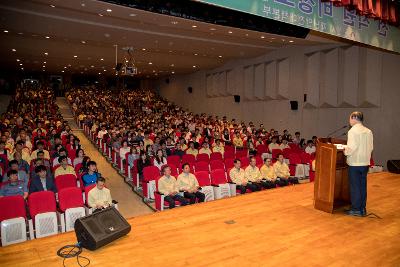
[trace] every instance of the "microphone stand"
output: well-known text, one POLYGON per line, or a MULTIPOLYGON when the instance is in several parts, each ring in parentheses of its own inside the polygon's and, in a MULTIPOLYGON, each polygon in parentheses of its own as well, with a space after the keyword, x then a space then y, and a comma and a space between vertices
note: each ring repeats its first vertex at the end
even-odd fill
POLYGON ((347 128, 349 126, 346 125, 344 126, 343 126, 336 130, 328 134, 327 137, 330 137, 334 134, 342 130, 343 129, 347 128))

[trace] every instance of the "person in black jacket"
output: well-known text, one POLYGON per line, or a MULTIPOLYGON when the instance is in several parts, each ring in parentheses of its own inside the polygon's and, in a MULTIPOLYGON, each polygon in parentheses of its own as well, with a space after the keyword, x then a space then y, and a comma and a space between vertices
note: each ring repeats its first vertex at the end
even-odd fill
POLYGON ((31 193, 43 191, 53 191, 55 194, 57 191, 54 182, 53 178, 44 165, 40 165, 35 168, 35 172, 36 174, 31 181, 29 188, 29 193, 31 193))
POLYGON ((141 179, 143 178, 143 168, 149 166, 151 166, 151 162, 149 157, 143 152, 141 152, 140 157, 140 158, 137 162, 137 168, 140 180, 141 179))

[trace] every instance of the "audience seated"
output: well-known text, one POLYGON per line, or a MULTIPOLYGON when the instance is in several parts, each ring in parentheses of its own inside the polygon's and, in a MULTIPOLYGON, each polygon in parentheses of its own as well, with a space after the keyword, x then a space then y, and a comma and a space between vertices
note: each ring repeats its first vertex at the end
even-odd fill
POLYGON ((99 177, 96 182, 96 186, 93 187, 88 193, 88 203, 89 207, 93 208, 95 210, 92 212, 106 208, 112 205, 112 199, 111 194, 109 189, 105 187, 105 183, 106 181, 104 177, 99 177))
POLYGON ((178 188, 180 192, 184 192, 184 197, 190 200, 190 204, 194 204, 196 202, 196 198, 199 202, 204 202, 205 198, 205 194, 199 191, 199 184, 194 174, 190 173, 190 167, 188 163, 183 163, 182 168, 183 172, 177 177, 177 180, 178 188))
POLYGON ((241 162, 239 159, 235 159, 234 162, 234 168, 231 169, 229 173, 232 182, 236 184, 236 188, 240 190, 241 194, 245 194, 247 190, 248 189, 252 191, 252 192, 260 190, 258 186, 249 182, 248 178, 246 177, 245 172, 241 167, 241 162))
POLYGON ((267 183, 267 188, 274 188, 276 184, 277 176, 274 168, 272 164, 272 160, 270 158, 266 158, 265 157, 263 166, 260 169, 262 179, 265 180, 266 185, 267 183))
POLYGON ((87 164, 88 171, 87 169, 87 171, 82 177, 83 182, 85 187, 89 185, 94 184, 96 183, 98 178, 102 176, 101 175, 98 171, 97 173, 97 165, 95 161, 89 161, 87 164))
POLYGON ((179 189, 178 184, 174 176, 171 175, 171 171, 170 167, 167 165, 163 167, 162 171, 163 175, 158 181, 158 190, 161 194, 165 195, 164 200, 168 202, 169 204, 169 208, 171 209, 175 207, 175 201, 179 201, 181 206, 184 206, 188 204, 188 202, 184 197, 179 194, 179 189))
POLYGON ((0 189, 0 197, 9 196, 14 196, 18 195, 22 196, 26 199, 28 195, 27 183, 26 183, 18 178, 18 171, 12 169, 7 172, 8 182, 3 185, 0 189))
POLYGON ((38 165, 40 166, 35 167, 35 174, 32 178, 29 188, 29 192, 30 194, 35 192, 46 191, 52 191, 55 193, 57 192, 54 181, 52 176, 48 169, 43 165, 38 165))
POLYGON ((56 176, 70 174, 76 176, 75 170, 73 166, 68 164, 68 161, 66 156, 62 156, 58 157, 59 166, 55 169, 54 174, 55 178, 56 176))

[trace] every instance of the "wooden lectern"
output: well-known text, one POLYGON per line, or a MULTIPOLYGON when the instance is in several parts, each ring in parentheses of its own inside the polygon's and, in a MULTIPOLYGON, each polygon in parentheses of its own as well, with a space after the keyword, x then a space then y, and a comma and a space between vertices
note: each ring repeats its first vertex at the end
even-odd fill
POLYGON ((350 204, 350 197, 348 179, 348 167, 343 150, 338 150, 334 144, 346 144, 347 141, 333 138, 319 138, 317 144, 315 168, 314 199, 314 207, 319 210, 332 213, 334 209, 350 204))

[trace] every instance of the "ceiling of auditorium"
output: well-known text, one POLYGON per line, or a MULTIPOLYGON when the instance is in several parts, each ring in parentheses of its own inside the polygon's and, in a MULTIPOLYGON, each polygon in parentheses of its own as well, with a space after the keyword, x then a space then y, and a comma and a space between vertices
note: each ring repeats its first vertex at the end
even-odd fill
POLYGON ((315 45, 323 42, 322 38, 313 40, 298 39, 246 30, 221 26, 152 13, 144 11, 98 1, 78 0, 65 1, 59 0, 20 0, 0 3, 0 45, 1 67, 22 71, 42 71, 55 74, 72 73, 110 75, 115 75, 116 49, 117 44, 118 62, 122 62, 126 53, 121 48, 126 47, 134 47, 133 53, 140 75, 151 77, 162 76, 168 74, 190 73, 200 69, 208 69, 217 67, 232 59, 255 57, 285 46, 302 45, 315 45))

